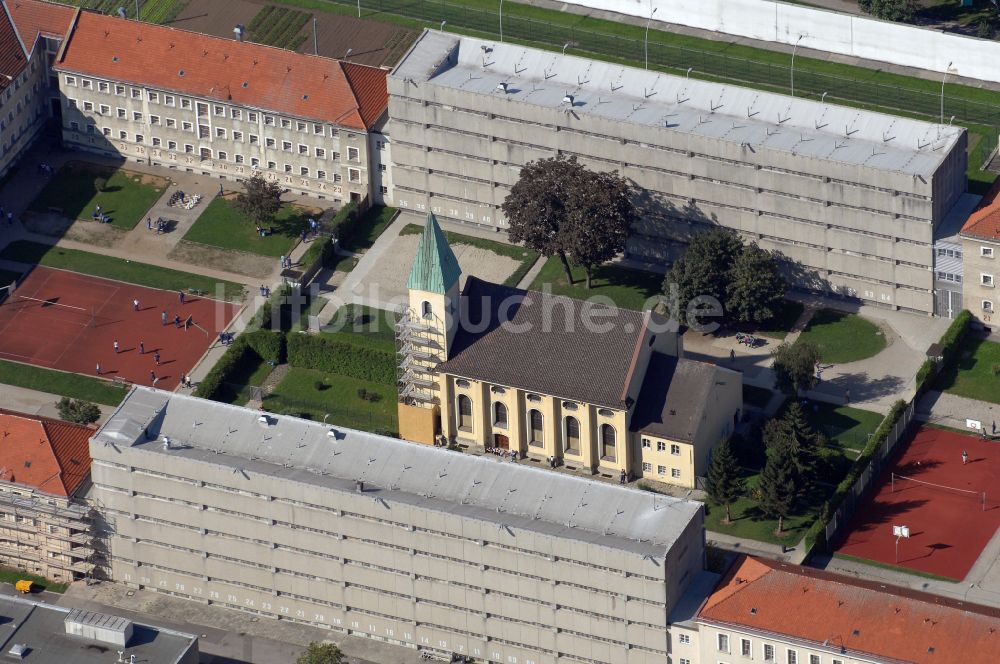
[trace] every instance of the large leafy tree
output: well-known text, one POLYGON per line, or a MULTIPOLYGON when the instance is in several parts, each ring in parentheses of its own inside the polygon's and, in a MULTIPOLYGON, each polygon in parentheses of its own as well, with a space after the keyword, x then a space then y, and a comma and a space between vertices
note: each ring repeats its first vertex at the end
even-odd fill
POLYGON ((764 514, 778 520, 776 534, 782 535, 784 521, 792 512, 801 492, 801 481, 791 441, 786 435, 775 440, 776 444, 767 450, 767 461, 761 473, 758 487, 760 491, 759 507, 764 514))
POLYGON ((615 172, 591 172, 572 157, 559 156, 531 162, 522 169, 518 180, 501 206, 509 224, 509 238, 516 243, 522 243, 545 256, 559 256, 569 283, 573 282, 570 261, 583 267, 587 276, 587 287, 591 286, 593 268, 623 251, 629 229, 636 215, 630 183, 615 172))
POLYGON ((716 503, 724 506, 726 513, 724 523, 729 524, 731 520, 731 504, 745 493, 745 483, 740 471, 739 465, 731 447, 729 438, 721 441, 716 447, 713 453, 706 480, 706 491, 709 497, 716 503))
POLYGON ((742 322, 760 323, 772 319, 780 309, 787 290, 787 284, 780 272, 778 260, 772 253, 760 248, 757 244, 753 242, 744 247, 733 265, 727 286, 726 311, 729 318, 742 322))
POLYGON ((773 352, 773 367, 779 388, 788 393, 796 393, 801 390, 811 389, 816 383, 815 369, 820 357, 820 352, 814 344, 806 341, 798 341, 794 344, 782 343, 773 352))
POLYGON ((916 12, 916 6, 914 0, 858 0, 859 9, 877 18, 891 21, 904 22, 909 22, 914 19, 916 12))
POLYGON ((296 664, 344 664, 344 656, 338 646, 332 643, 328 643, 310 642, 307 648, 296 660, 296 664))
POLYGON ((101 414, 100 408, 94 404, 83 400, 79 400, 63 397, 57 404, 57 408, 60 418, 67 421, 79 424, 90 424, 98 420, 101 414))
POLYGON ((669 296, 671 285, 676 284, 680 306, 682 310, 697 296, 710 296, 716 298, 720 303, 724 302, 730 281, 730 271, 743 250, 743 243, 734 231, 720 228, 698 234, 691 241, 683 257, 675 261, 664 282, 664 290, 669 296))
POLYGON ((591 289, 593 268, 611 259, 624 250, 630 226, 636 217, 636 210, 632 200, 632 188, 625 178, 614 172, 592 172, 585 169, 578 174, 579 184, 571 192, 572 197, 568 202, 568 222, 562 232, 562 244, 574 263, 584 268, 586 274, 587 288, 591 289))
POLYGON ((259 172, 255 172, 252 176, 244 180, 244 191, 237 195, 234 205, 237 210, 261 227, 271 224, 281 207, 282 188, 277 182, 269 181, 259 172))

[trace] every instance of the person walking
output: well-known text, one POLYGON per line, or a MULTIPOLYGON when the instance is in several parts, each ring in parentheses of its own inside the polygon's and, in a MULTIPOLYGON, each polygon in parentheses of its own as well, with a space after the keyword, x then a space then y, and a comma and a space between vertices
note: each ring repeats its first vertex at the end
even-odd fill
POLYGON ((97 363, 96 366, 96 375, 98 375, 98 376, 102 375, 102 371, 100 363, 97 363))
POLYGON ((286 256, 281 254, 280 259, 280 266, 283 270, 286 266, 286 256))
POLYGON ((142 341, 139 342, 139 346, 140 354, 143 355, 144 355, 145 351, 144 350, 144 342, 142 341))
POLYGON ((178 295, 180 304, 183 305, 185 302, 185 295, 183 291, 178 291, 178 295))
POLYGON ((168 320, 168 315, 167 313, 164 309, 161 313, 161 324, 165 326, 166 325, 168 320))
POLYGON ((156 366, 160 366, 160 354, 158 351, 154 353, 154 359, 156 366))
POLYGON ((181 324, 181 319, 179 315, 180 314, 175 314, 174 318, 174 322, 175 328, 179 329, 181 324))
POLYGON ((151 217, 147 217, 147 229, 150 231, 152 231, 152 224, 151 217))
POLYGON ((962 461, 963 465, 966 465, 968 461, 968 454, 966 450, 963 450, 962 455, 962 461))
POLYGON ((116 340, 114 340, 113 345, 114 351, 117 355, 118 354, 120 350, 119 342, 116 340))
POLYGON ((150 377, 151 383, 154 387, 155 386, 158 380, 158 379, 154 371, 150 370, 150 377))
POLYGON ((626 472, 624 469, 620 471, 619 483, 623 485, 626 484, 627 477, 626 472))
POLYGON ((138 299, 134 297, 133 302, 133 310, 138 313, 140 303, 138 299))

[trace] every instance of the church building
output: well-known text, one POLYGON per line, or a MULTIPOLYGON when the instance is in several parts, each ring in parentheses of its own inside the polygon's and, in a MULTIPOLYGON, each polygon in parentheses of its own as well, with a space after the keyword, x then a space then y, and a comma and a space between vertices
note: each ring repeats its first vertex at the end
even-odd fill
POLYGON ((399 425, 402 438, 428 444, 455 444, 472 448, 501 448, 528 459, 610 477, 646 478, 694 488, 697 477, 705 475, 713 446, 732 433, 742 414, 742 374, 712 364, 685 359, 676 324, 650 311, 643 312, 491 283, 469 275, 463 282, 460 266, 433 214, 429 214, 408 280, 409 306, 397 326, 399 357, 399 425))

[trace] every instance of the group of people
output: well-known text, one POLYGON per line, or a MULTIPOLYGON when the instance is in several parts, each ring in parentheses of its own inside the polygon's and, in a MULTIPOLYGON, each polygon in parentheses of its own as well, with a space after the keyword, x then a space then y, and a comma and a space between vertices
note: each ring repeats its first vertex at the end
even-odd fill
POLYGON ((262 238, 267 236, 273 234, 273 228, 264 228, 257 224, 256 229, 257 234, 262 238))
POLYGON ((101 205, 97 204, 95 210, 92 214, 92 219, 101 223, 111 223, 110 217, 103 213, 101 205))
POLYGON ((486 447, 485 449, 487 453, 493 454, 503 459, 509 459, 512 463, 518 459, 518 454, 516 450, 509 450, 498 447, 486 447))
MULTIPOLYGON (((155 228, 156 234, 160 234, 166 232, 166 228, 167 222, 162 217, 158 217, 158 218, 155 224, 155 228)), ((147 217, 147 227, 150 231, 154 230, 154 225, 151 219, 151 217, 147 217)))
POLYGON ((293 262, 290 256, 282 255, 280 258, 280 263, 281 269, 289 269, 293 267, 293 262))
POLYGON ((260 295, 265 298, 269 297, 270 293, 270 288, 262 284, 259 288, 260 295))
POLYGON ((227 346, 232 344, 236 336, 233 333, 223 332, 219 334, 219 341, 220 345, 227 346))

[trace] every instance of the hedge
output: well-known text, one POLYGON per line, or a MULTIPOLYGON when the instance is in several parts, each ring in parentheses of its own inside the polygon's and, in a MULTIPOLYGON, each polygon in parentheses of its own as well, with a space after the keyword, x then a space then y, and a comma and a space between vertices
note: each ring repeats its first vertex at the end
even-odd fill
POLYGON ((276 364, 283 362, 285 358, 286 344, 286 338, 284 333, 280 331, 274 331, 261 329, 241 335, 246 340, 251 349, 263 360, 269 362, 276 364))
MULTIPOLYGON (((271 327, 273 312, 276 304, 283 298, 291 294, 292 290, 290 285, 284 284, 273 292, 267 300, 262 305, 247 324, 247 330, 252 331, 262 329, 267 329, 271 327)), ((283 309, 288 305, 280 305, 279 310, 283 309)))
POLYGON ((246 335, 240 335, 234 341, 223 356, 200 382, 194 392, 195 396, 210 399, 215 399, 223 385, 235 373, 243 368, 247 363, 261 360, 250 346, 246 335))
POLYGON ((361 380, 387 384, 396 384, 396 355, 392 353, 356 345, 344 341, 303 334, 289 335, 287 345, 288 363, 294 367, 305 368, 344 375, 361 380))
POLYGON ((339 210, 332 220, 333 233, 340 243, 344 244, 352 238, 361 217, 357 203, 351 202, 339 210))
POLYGON ((805 535, 806 548, 811 548, 813 544, 819 541, 831 515, 837 511, 857 480, 873 458, 877 449, 885 442, 890 432, 905 411, 907 403, 898 399, 891 407, 889 411, 845 476, 827 502, 828 506, 823 515, 815 521, 805 535))
MULTIPOLYGON (((938 342, 942 347, 942 355, 941 366, 946 366, 954 362, 968 332, 973 316, 968 310, 962 310, 954 319, 938 342)), ((937 362, 932 358, 927 358, 916 373, 916 387, 918 392, 926 381, 936 373, 939 367, 937 362)))

